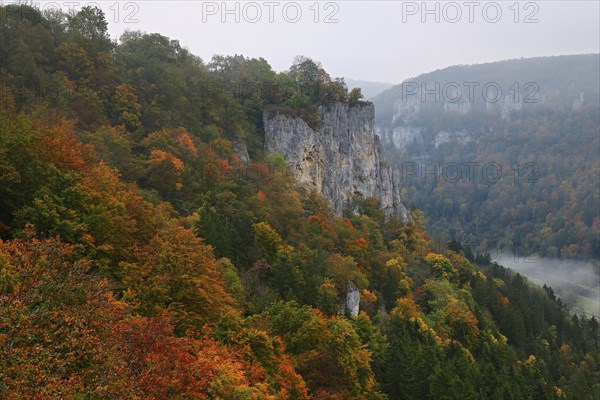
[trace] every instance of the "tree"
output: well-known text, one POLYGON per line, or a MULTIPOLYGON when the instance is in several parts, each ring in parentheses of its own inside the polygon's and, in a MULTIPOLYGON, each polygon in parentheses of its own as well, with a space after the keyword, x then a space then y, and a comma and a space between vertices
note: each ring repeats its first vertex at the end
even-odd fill
POLYGON ((140 119, 141 115, 141 105, 139 104, 137 96, 134 89, 129 84, 120 84, 115 89, 115 93, 113 96, 113 102, 115 110, 117 114, 117 121, 125 126, 125 127, 129 132, 133 132, 142 127, 140 119))
POLYGON ((123 281, 127 286, 126 297, 138 305, 140 313, 150 316, 169 308, 175 313, 178 331, 182 332, 191 327, 199 328, 206 322, 215 320, 223 313, 229 310, 233 311, 233 298, 226 290, 223 276, 215 259, 211 247, 207 245, 190 230, 181 227, 174 221, 167 221, 147 245, 140 247, 136 253, 137 263, 121 263, 123 281))
POLYGON ((73 35, 80 36, 92 42, 100 42, 110 40, 108 33, 108 26, 103 11, 96 7, 85 6, 76 14, 69 19, 69 30, 73 35))
POLYGON ((350 91, 349 95, 349 99, 348 100, 350 105, 354 105, 359 104, 364 97, 362 93, 360 88, 354 88, 350 91))
POLYGON ((147 162, 147 181, 149 186, 156 189, 165 199, 172 199, 176 192, 183 188, 183 181, 182 181, 185 164, 178 158, 166 151, 158 150, 152 150, 149 158, 147 162))

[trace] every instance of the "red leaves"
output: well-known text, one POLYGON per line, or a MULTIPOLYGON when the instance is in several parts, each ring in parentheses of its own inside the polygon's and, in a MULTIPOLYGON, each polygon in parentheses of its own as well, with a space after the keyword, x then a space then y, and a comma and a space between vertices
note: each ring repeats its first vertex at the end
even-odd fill
POLYGON ((368 241, 364 238, 362 237, 356 238, 358 239, 348 241, 346 245, 347 251, 351 252, 363 251, 368 249, 369 245, 368 241))
POLYGON ((308 217, 308 221, 310 226, 314 226, 319 228, 321 232, 326 232, 331 233, 333 232, 333 228, 331 223, 329 219, 326 217, 322 215, 312 215, 308 217))

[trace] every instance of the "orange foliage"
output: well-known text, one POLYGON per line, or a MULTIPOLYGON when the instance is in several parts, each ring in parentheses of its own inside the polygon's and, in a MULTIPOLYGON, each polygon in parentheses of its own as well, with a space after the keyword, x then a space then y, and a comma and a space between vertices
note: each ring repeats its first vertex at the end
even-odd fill
POLYGON ((155 230, 154 211, 151 205, 144 200, 136 189, 129 187, 120 181, 118 172, 102 163, 90 167, 80 182, 87 190, 90 195, 89 211, 94 214, 99 223, 91 225, 90 232, 93 237, 101 243, 111 245, 113 253, 121 259, 131 254, 134 245, 137 240, 148 241, 155 230))
POLYGON ((326 216, 320 215, 312 215, 308 217, 308 219, 309 225, 314 226, 318 226, 322 232, 326 232, 331 233, 333 232, 333 228, 330 221, 326 216))
POLYGON ((378 298, 376 294, 372 292, 367 289, 363 289, 360 294, 360 305, 361 309, 365 310, 372 315, 376 313, 377 309, 377 300, 378 298))
POLYGON ((136 252, 136 258, 141 261, 137 264, 124 265, 126 272, 124 280, 130 287, 130 294, 137 301, 142 301, 142 312, 151 314, 158 310, 162 310, 171 305, 182 309, 176 313, 183 319, 184 325, 201 326, 205 321, 215 320, 223 313, 232 309, 233 299, 225 289, 224 281, 213 254, 212 247, 207 245, 190 230, 179 226, 174 221, 165 221, 166 223, 150 241, 147 245, 141 246, 136 252))
POLYGON ((148 161, 149 177, 150 184, 158 189, 163 194, 167 196, 171 193, 173 189, 181 190, 183 186, 182 179, 185 166, 181 160, 168 152, 160 150, 152 150, 148 161))
MULTIPOLYGON (((171 313, 166 311, 147 317, 130 314, 131 305, 114 298, 106 281, 88 273, 89 262, 75 259, 75 246, 66 245, 55 239, 39 240, 31 237, 27 230, 26 239, 0 243, 0 372, 0 397, 26 399, 83 398, 164 399, 174 398, 221 399, 237 398, 240 393, 247 393, 252 399, 309 399, 302 379, 294 370, 290 358, 273 350, 275 371, 266 375, 262 364, 249 362, 242 347, 228 348, 211 337, 207 326, 203 334, 192 337, 176 337, 171 322, 171 313)), ((174 239, 194 240, 175 228, 174 239)))
POLYGON ((397 300, 396 307, 393 309, 392 314, 407 320, 420 318, 420 314, 418 310, 418 307, 414 301, 411 297, 402 297, 397 300))
POLYGON ((478 321, 474 314, 463 305, 459 303, 456 299, 452 298, 451 299, 444 309, 447 318, 447 322, 452 331, 453 336, 466 344, 471 345, 475 343, 479 334, 478 321))
POLYGON ((114 326, 111 332, 116 343, 113 350, 122 356, 126 370, 137 390, 152 399, 167 399, 173 396, 202 399, 231 393, 235 390, 248 389, 248 381, 243 372, 244 365, 227 349, 206 335, 198 340, 187 338, 178 338, 173 336, 173 329, 168 322, 168 315, 164 314, 149 318, 135 316, 124 319, 114 326))
POLYGON ((86 169, 88 165, 84 158, 83 154, 87 152, 84 145, 75 138, 73 123, 61 119, 58 121, 54 121, 58 124, 44 128, 50 131, 41 141, 37 149, 38 153, 42 159, 53 164, 58 168, 64 171, 71 171, 82 172, 86 169))
POLYGON ((188 133, 184 131, 179 137, 177 141, 179 146, 182 148, 190 150, 195 157, 197 154, 197 150, 191 138, 188 133))
POLYGON ((509 299, 505 296, 500 293, 497 293, 498 297, 504 306, 507 307, 510 303, 509 299))
POLYGON ((349 241, 346 246, 348 252, 358 252, 363 251, 368 249, 369 245, 368 241, 364 238, 363 237, 359 237, 359 238, 349 241))

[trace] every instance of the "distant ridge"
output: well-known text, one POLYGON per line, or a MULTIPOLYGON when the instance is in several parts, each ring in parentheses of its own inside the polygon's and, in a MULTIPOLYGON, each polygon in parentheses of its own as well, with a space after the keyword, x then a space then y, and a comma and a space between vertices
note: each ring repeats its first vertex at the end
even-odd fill
POLYGON ((370 99, 374 97, 385 90, 395 85, 393 83, 385 82, 376 82, 372 81, 358 80, 350 78, 344 78, 347 85, 349 89, 356 87, 360 87, 365 98, 366 99, 370 99))

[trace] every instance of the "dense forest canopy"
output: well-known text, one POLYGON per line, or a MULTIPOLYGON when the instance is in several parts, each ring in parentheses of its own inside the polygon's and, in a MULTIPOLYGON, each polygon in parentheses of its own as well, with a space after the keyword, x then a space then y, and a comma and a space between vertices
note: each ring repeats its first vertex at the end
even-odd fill
POLYGON ((276 73, 264 59, 217 55, 208 63, 191 54, 176 41, 155 33, 127 32, 116 43, 108 36, 106 20, 99 9, 86 7, 75 15, 45 14, 26 6, 0 6, 0 397, 27 399, 160 399, 173 398, 236 399, 591 399, 600 397, 599 321, 570 314, 549 287, 540 288, 482 257, 477 265, 466 260, 466 250, 456 241, 434 251, 418 210, 413 212, 415 224, 384 218, 375 199, 363 199, 356 212, 335 217, 320 194, 300 192, 281 157, 262 152, 262 114, 270 110, 295 114, 318 126, 317 107, 336 101, 360 106, 361 90, 348 90, 342 79, 332 79, 317 62, 300 56, 286 72, 276 73), (350 281, 360 290, 360 314, 354 317, 338 313, 350 281), (244 141, 252 160, 244 163, 235 149, 244 141), (251 87, 277 90, 236 90, 251 87))
POLYGON ((405 198, 426 214, 428 231, 434 236, 469 243, 474 251, 484 252, 515 251, 524 256, 536 255, 557 258, 600 259, 600 190, 598 186, 600 137, 600 56, 596 54, 523 59, 468 66, 456 66, 421 75, 383 92, 375 98, 377 124, 382 132, 400 130, 418 132, 416 140, 407 140, 401 148, 391 145, 386 148, 391 162, 407 171, 417 166, 422 170, 405 180, 405 198), (496 102, 493 89, 486 98, 483 87, 493 88, 496 84, 503 94, 496 102), (408 95, 422 86, 438 95, 408 95), (424 177, 425 169, 442 171, 437 179, 424 177), (470 179, 469 165, 474 167, 474 179, 470 179), (409 103, 419 109, 408 110, 409 103))

